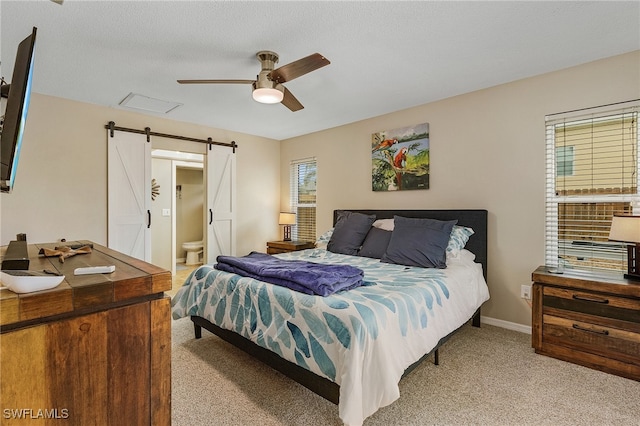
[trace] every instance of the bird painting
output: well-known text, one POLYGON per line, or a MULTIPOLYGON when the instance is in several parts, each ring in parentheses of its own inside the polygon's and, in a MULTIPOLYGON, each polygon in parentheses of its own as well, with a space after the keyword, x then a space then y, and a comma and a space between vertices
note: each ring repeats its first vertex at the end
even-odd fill
POLYGON ((408 151, 408 147, 402 147, 398 152, 394 158, 394 159, 393 163, 395 168, 404 169, 406 166, 406 155, 408 151))
POLYGON ((372 162, 372 191, 400 191, 429 188, 430 149, 429 132, 429 123, 421 123, 416 125, 393 129, 388 129, 371 134, 372 162))
POLYGON ((378 151, 387 150, 393 146, 393 145, 398 143, 398 140, 394 138, 395 139, 389 139, 383 140, 380 142, 372 149, 372 153, 378 151))

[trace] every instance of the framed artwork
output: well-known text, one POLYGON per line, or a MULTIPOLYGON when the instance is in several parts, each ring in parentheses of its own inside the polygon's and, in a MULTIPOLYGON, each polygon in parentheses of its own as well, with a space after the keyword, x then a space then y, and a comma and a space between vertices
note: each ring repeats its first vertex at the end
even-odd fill
POLYGON ((429 168, 430 164, 429 145, 429 123, 418 124, 418 125, 372 133, 372 191, 391 191, 425 189, 429 189, 429 168))

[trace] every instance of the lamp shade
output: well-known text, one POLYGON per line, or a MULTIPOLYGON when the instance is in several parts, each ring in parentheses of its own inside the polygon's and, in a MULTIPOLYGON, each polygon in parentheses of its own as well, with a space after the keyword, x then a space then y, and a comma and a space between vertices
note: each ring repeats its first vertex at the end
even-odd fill
POLYGON ((635 243, 640 243, 640 216, 620 215, 615 215, 612 220, 609 237, 609 240, 615 241, 635 243))
POLYGON ((279 215, 279 224, 282 225, 295 225, 296 223, 296 214, 294 213, 281 212, 279 215))

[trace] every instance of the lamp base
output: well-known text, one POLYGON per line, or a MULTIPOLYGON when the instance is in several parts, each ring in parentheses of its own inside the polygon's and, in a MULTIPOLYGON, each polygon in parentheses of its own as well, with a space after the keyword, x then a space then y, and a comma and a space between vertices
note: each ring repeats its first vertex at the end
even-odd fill
POLYGON ((284 236, 283 241, 291 241, 291 226, 289 225, 285 225, 284 228, 284 236))
POLYGON ((629 280, 636 281, 640 284, 640 275, 636 274, 630 274, 626 273, 628 274, 624 274, 624 278, 629 280))
POLYGON ((636 281, 640 281, 640 251, 638 245, 634 244, 627 246, 628 252, 627 251, 628 265, 628 270, 626 274, 624 274, 624 278, 630 280, 636 281))

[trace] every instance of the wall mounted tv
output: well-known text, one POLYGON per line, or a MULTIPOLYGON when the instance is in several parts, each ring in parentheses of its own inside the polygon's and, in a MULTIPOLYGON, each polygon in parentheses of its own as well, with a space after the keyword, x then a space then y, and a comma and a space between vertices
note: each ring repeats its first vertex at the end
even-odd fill
POLYGON ((37 27, 34 27, 31 35, 24 39, 18 46, 11 83, 0 86, 0 95, 7 100, 2 123, 0 142, 0 191, 9 192, 13 189, 27 115, 29 107, 32 81, 34 53, 37 27))

